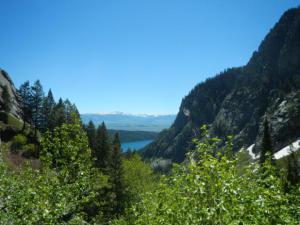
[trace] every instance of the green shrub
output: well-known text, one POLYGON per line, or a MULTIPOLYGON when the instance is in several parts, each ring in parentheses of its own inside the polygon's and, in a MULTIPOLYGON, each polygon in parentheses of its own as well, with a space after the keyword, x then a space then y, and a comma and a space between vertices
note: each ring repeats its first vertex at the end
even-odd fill
POLYGON ((227 147, 223 149, 222 153, 215 153, 218 148, 218 139, 211 139, 209 140, 194 140, 196 148, 188 154, 186 162, 180 165, 175 166, 172 175, 164 177, 160 183, 159 187, 152 191, 143 194, 142 199, 137 203, 133 205, 127 216, 111 222, 111 225, 194 225, 262 225, 285 224, 294 225, 299 224, 300 215, 299 200, 300 188, 296 186, 294 192, 286 193, 284 190, 282 181, 277 175, 276 170, 268 157, 265 163, 261 166, 256 162, 246 167, 241 176, 237 163, 237 160, 233 154, 232 146, 229 142, 227 147))
MULTIPOLYGON (((0 163, 0 224, 33 224, 70 224, 74 225, 89 224, 95 224, 94 221, 90 221, 85 211, 87 205, 92 203, 102 205, 101 199, 98 199, 98 193, 102 193, 104 188, 107 188, 107 177, 96 169, 92 167, 93 164, 87 138, 78 121, 76 124, 65 124, 55 129, 53 133, 46 132, 41 144, 41 161, 43 166, 41 170, 36 170, 27 165, 20 171, 10 170, 5 163, 0 163)), ((102 213, 100 209, 96 218, 100 218, 98 224, 104 224, 101 220, 102 213)), ((25 144, 23 137, 19 136, 15 138, 25 144)), ((27 144, 24 148, 35 149, 31 144, 27 144)))
POLYGON ((27 137, 21 134, 16 135, 14 138, 13 137, 11 148, 13 151, 17 151, 22 149, 27 143, 27 137))
POLYGON ((34 144, 28 144, 24 146, 24 150, 26 153, 27 154, 31 156, 36 155, 37 151, 37 146, 34 144))

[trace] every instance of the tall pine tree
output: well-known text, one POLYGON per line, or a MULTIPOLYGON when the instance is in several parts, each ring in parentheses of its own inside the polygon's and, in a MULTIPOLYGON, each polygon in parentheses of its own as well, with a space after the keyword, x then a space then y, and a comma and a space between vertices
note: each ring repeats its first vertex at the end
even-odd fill
POLYGON ((114 193, 115 197, 113 207, 113 214, 118 216, 122 213, 125 207, 125 192, 124 177, 124 173, 122 163, 121 146, 118 133, 116 133, 114 137, 113 144, 112 158, 111 171, 111 176, 112 192, 114 193))
POLYGON ((110 168, 111 163, 111 159, 112 155, 111 152, 111 148, 107 131, 106 127, 104 122, 97 128, 96 137, 96 149, 94 150, 94 154, 93 154, 96 159, 96 163, 95 161, 96 167, 97 167, 101 169, 105 172, 108 172, 110 168))
POLYGON ((263 136, 261 145, 260 158, 260 163, 262 164, 267 160, 267 156, 269 153, 269 157, 271 157, 272 162, 274 162, 273 155, 273 151, 271 139, 269 128, 269 123, 267 117, 265 117, 263 124, 263 136))
POLYGON ((55 106, 53 110, 53 112, 51 116, 51 124, 49 124, 50 131, 51 130, 52 130, 56 127, 60 126, 64 123, 66 122, 65 113, 65 106, 64 102, 61 97, 58 102, 55 106))
POLYGON ((51 126, 51 122, 54 106, 55 108, 55 102, 51 89, 48 91, 48 95, 45 98, 43 102, 43 121, 42 130, 43 132, 50 128, 51 126))
POLYGON ((296 151, 292 151, 290 155, 288 157, 287 177, 287 179, 291 185, 293 185, 300 184, 300 165, 295 152, 296 151))
POLYGON ((92 150, 94 152, 96 148, 96 129, 94 124, 91 120, 86 127, 85 129, 86 129, 88 139, 90 147, 92 150))
POLYGON ((44 93, 43 88, 39 80, 37 80, 31 88, 31 93, 32 99, 31 103, 32 113, 33 124, 35 128, 35 134, 37 130, 41 130, 43 125, 44 116, 43 111, 43 107, 44 93))
POLYGON ((20 87, 18 91, 19 95, 18 101, 19 101, 21 109, 21 113, 23 121, 24 121, 24 125, 23 129, 25 129, 26 122, 30 124, 32 124, 32 105, 31 103, 32 99, 32 95, 29 81, 25 81, 20 87))

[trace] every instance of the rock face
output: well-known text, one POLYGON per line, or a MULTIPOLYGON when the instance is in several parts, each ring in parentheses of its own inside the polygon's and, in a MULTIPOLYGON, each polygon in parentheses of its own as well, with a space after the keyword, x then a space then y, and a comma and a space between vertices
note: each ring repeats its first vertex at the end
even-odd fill
POLYGON ((263 118, 267 115, 270 121, 273 144, 276 151, 300 137, 300 8, 295 8, 287 11, 264 39, 259 47, 258 51, 254 52, 248 64, 242 67, 230 69, 196 86, 182 101, 178 115, 171 128, 160 133, 155 141, 146 147, 143 153, 145 158, 161 158, 170 159, 176 162, 180 162, 184 160, 186 152, 191 145, 191 139, 199 134, 199 127, 203 124, 210 125, 210 134, 222 137, 230 135, 234 135, 234 143, 237 150, 243 147, 247 147, 254 143, 259 146, 262 129, 263 118))
POLYGON ((18 118, 20 118, 20 108, 17 99, 18 99, 18 95, 15 87, 11 79, 7 73, 3 70, 0 70, 0 105, 2 109, 3 100, 1 96, 2 96, 3 86, 7 86, 9 94, 10 94, 12 102, 12 105, 10 113, 17 117, 18 118))

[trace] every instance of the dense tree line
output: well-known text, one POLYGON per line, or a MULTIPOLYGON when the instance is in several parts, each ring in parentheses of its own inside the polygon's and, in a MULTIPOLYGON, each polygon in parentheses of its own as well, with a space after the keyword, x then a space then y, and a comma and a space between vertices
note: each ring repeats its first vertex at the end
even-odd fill
MULTIPOLYGON (((192 225, 207 224, 219 225, 228 224, 255 224, 260 225, 285 224, 294 225, 299 224, 300 218, 299 202, 300 187, 294 184, 286 191, 284 177, 279 175, 271 157, 266 156, 261 163, 256 162, 246 166, 243 171, 242 174, 238 165, 239 159, 233 152, 232 144, 229 140, 221 152, 216 153, 220 139, 216 138, 194 139, 195 147, 188 153, 186 162, 175 166, 171 174, 162 178, 158 187, 153 190, 143 194, 139 202, 132 205, 123 217, 112 221, 111 225, 145 225, 152 224, 169 225, 174 224, 183 225, 188 224, 192 225)), ((203 136, 207 136, 208 132, 204 130, 203 136)), ((265 143, 264 147, 270 148, 265 143)))
MULTIPOLYGON (((90 218, 94 218, 98 217, 101 211, 103 221, 108 221, 109 219, 122 214, 127 204, 130 200, 126 195, 124 180, 123 159, 121 151, 121 146, 118 134, 115 134, 113 140, 109 137, 107 129, 104 123, 97 127, 91 122, 85 127, 80 121, 80 116, 76 106, 67 99, 65 100, 60 98, 57 103, 50 88, 46 96, 39 79, 31 86, 28 80, 19 87, 19 101, 21 106, 24 125, 27 123, 34 127, 35 133, 39 131, 44 134, 43 139, 52 135, 52 141, 54 142, 61 139, 61 135, 57 132, 61 127, 74 124, 74 120, 82 127, 82 131, 87 133, 87 143, 90 149, 90 159, 92 163, 92 167, 96 169, 107 178, 107 184, 102 188, 95 192, 95 201, 87 203, 84 207, 84 211, 90 218), (57 139, 54 138, 57 133, 57 139)), ((61 164, 60 159, 61 155, 54 155, 51 164, 54 168, 61 164)), ((61 152, 55 152, 55 148, 53 144, 54 149, 47 147, 48 154, 56 154, 61 152)), ((44 144, 41 151, 45 151, 46 148, 44 144)), ((64 160, 70 161, 64 156, 64 160)))
MULTIPOLYGON (((145 164, 136 154, 126 158, 122 156, 118 134, 116 134, 113 140, 108 139, 106 128, 103 123, 97 130, 92 128, 95 139, 91 139, 90 133, 83 127, 77 114, 71 113, 69 122, 65 122, 51 130, 49 129, 42 135, 39 158, 41 164, 37 171, 30 166, 24 166, 21 170, 15 171, 4 162, 1 154, 0 161, 0 224, 108 224, 113 218, 118 218, 123 214, 126 207, 136 200, 136 196, 145 191, 154 183, 154 176, 149 165, 145 164), (95 140, 95 145, 91 148, 90 140, 95 140)), ((6 147, 2 144, 1 148, 6 147)))
POLYGON ((47 95, 45 95, 42 85, 38 79, 31 87, 29 81, 24 82, 20 87, 18 91, 19 95, 19 102, 21 107, 22 117, 25 126, 26 122, 34 127, 35 131, 39 131, 43 133, 48 129, 51 130, 65 123, 72 123, 72 114, 76 114, 79 118, 79 113, 75 105, 71 103, 68 99, 64 100, 60 98, 57 103, 54 99, 51 89, 49 90, 47 95))
MULTIPOLYGON (((218 151, 220 139, 193 139, 194 147, 188 154, 186 162, 175 166, 170 174, 162 176, 154 174, 150 166, 136 153, 122 154, 118 132, 111 138, 104 123, 96 127, 93 122, 83 125, 75 105, 66 100, 55 101, 51 90, 45 95, 41 83, 37 80, 32 87, 27 81, 19 89, 23 120, 42 133, 39 158, 41 165, 38 171, 27 166, 20 171, 11 170, 0 158, 0 204, 0 224, 109 224, 113 225, 188 224, 296 224, 300 217, 299 207, 299 161, 293 153, 288 161, 287 176, 283 178, 278 172, 273 159, 272 142, 269 123, 266 116, 262 135, 261 156, 259 162, 245 167, 242 173, 238 165, 239 159, 235 156, 230 138, 225 147, 218 151)), ((208 136, 207 130, 203 129, 202 134, 208 136)))
POLYGON ((116 216, 121 215, 125 207, 127 201, 126 197, 124 181, 124 171, 123 167, 121 150, 121 146, 118 133, 116 133, 112 141, 111 141, 105 124, 103 123, 96 128, 93 122, 91 120, 88 125, 85 126, 85 128, 92 152, 92 156, 94 157, 95 161, 95 167, 99 168, 101 171, 109 177, 108 181, 111 186, 105 190, 102 197, 107 199, 106 214, 110 216, 116 216))

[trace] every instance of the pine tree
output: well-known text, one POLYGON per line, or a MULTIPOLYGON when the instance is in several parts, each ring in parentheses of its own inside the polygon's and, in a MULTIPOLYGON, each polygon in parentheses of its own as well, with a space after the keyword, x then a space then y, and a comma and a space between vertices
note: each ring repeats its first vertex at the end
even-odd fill
POLYGON ((70 99, 66 99, 64 102, 65 110, 64 114, 65 112, 66 123, 71 124, 72 122, 72 116, 71 118, 72 110, 72 105, 70 101, 68 100, 70 99))
POLYGON ((113 210, 114 215, 120 215, 123 211, 125 207, 125 194, 124 189, 125 191, 124 182, 124 174, 122 162, 121 150, 121 146, 118 133, 116 133, 114 137, 113 144, 112 158, 111 171, 111 175, 112 191, 115 195, 113 210))
POLYGON ((77 120, 78 118, 81 124, 80 117, 80 115, 78 110, 75 104, 72 104, 69 99, 66 99, 64 102, 64 110, 65 118, 65 122, 69 124, 72 124, 74 121, 73 120, 75 116, 77 120))
POLYGON ((96 159, 96 163, 95 161, 96 167, 97 167, 101 169, 105 172, 108 172, 110 168, 111 162, 111 147, 109 141, 109 139, 106 127, 104 122, 97 128, 96 137, 96 148, 93 155, 96 159))
POLYGON ((7 113, 9 113, 11 109, 12 105, 12 100, 10 95, 9 92, 7 85, 3 85, 5 86, 2 86, 2 94, 3 110, 7 113))
POLYGON ((52 130, 56 127, 60 126, 64 123, 66 123, 65 111, 65 107, 64 102, 61 97, 55 106, 54 106, 52 115, 51 116, 50 124, 49 125, 49 129, 52 130))
POLYGON ((25 129, 25 122, 27 122, 30 124, 32 124, 32 107, 31 109, 32 104, 31 103, 32 99, 32 95, 29 81, 25 81, 20 87, 18 91, 19 95, 19 99, 18 100, 20 104, 22 113, 21 111, 22 118, 24 122, 24 126, 23 129, 25 129))
POLYGON ((55 102, 51 89, 48 91, 48 95, 45 98, 43 102, 43 116, 44 122, 43 120, 42 130, 43 132, 49 129, 51 121, 51 116, 53 112, 53 110, 55 106, 55 102))
POLYGON ((297 159, 297 157, 294 151, 292 151, 290 155, 288 157, 288 162, 287 175, 287 179, 291 185, 293 185, 300 184, 300 167, 299 163, 297 159))
POLYGON ((95 151, 96 147, 96 129, 94 124, 91 120, 86 127, 85 129, 86 129, 88 139, 90 147, 93 150, 91 151, 95 151))
POLYGON ((260 162, 262 164, 267 160, 267 156, 269 153, 269 157, 271 157, 272 162, 274 162, 273 155, 273 150, 272 146, 270 133, 269 130, 269 123, 267 117, 266 117, 263 124, 263 136, 261 145, 260 162))
POLYGON ((43 106, 44 94, 42 86, 39 80, 37 80, 31 88, 32 98, 31 104, 32 112, 33 124, 35 128, 35 134, 36 132, 36 131, 41 129, 42 127, 44 118, 43 117, 43 106))

